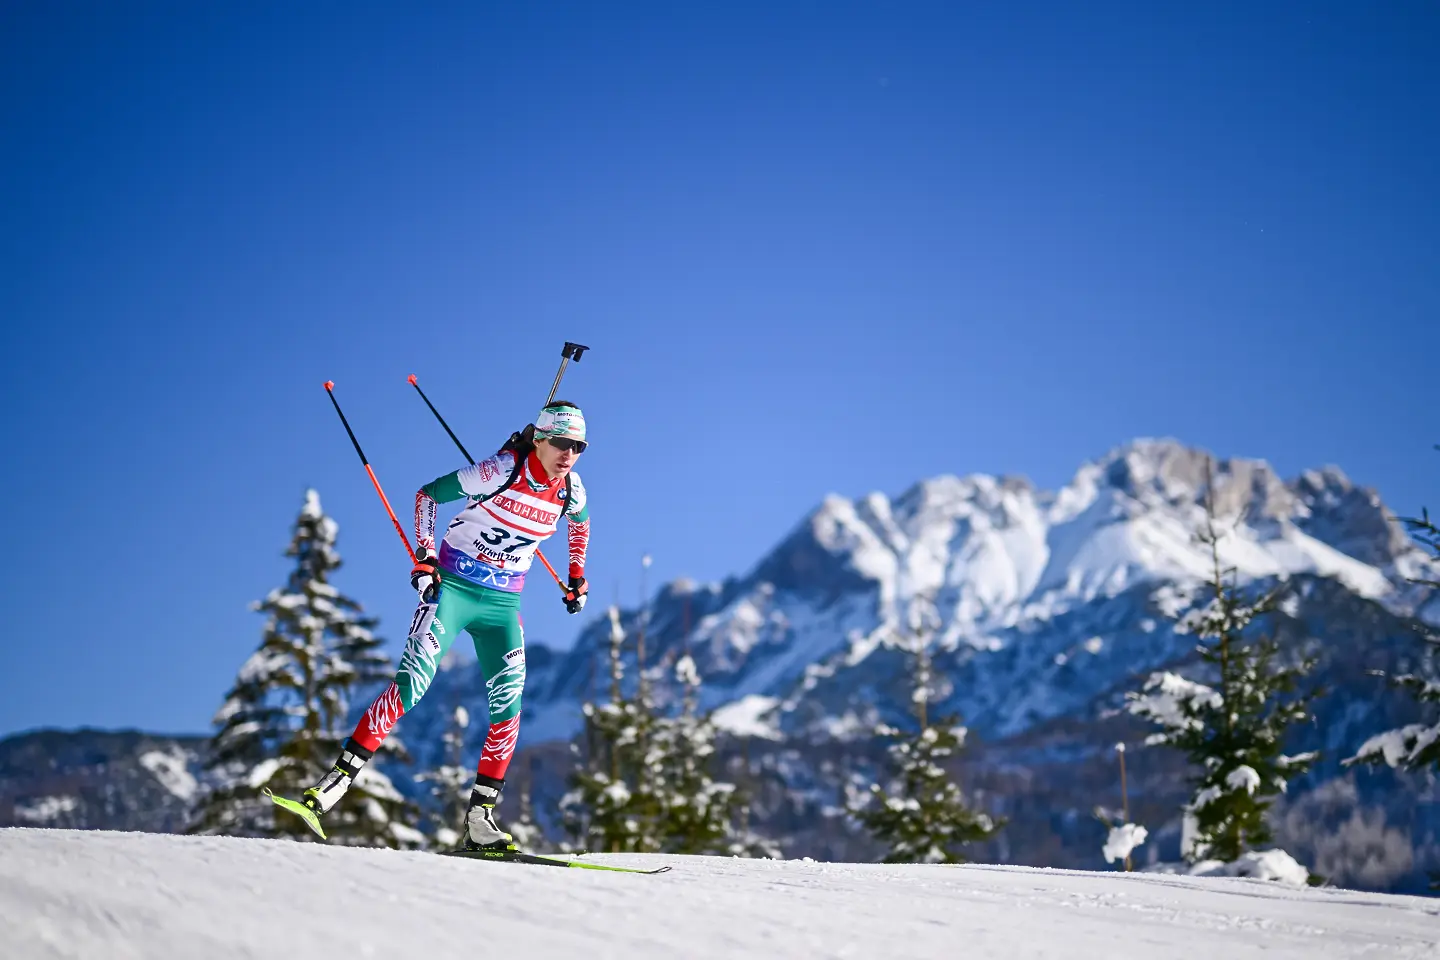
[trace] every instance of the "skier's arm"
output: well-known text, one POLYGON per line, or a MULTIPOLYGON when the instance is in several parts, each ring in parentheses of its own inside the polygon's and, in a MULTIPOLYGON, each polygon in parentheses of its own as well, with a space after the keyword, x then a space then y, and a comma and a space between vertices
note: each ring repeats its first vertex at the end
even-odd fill
POLYGON ((572 474, 571 481, 571 499, 565 511, 568 522, 569 574, 572 579, 583 579, 590 532, 590 518, 585 490, 578 475, 572 474))
POLYGON ((569 566, 569 573, 572 578, 583 578, 584 574, 590 529, 590 523, 587 512, 586 520, 581 521, 571 517, 568 526, 569 566))
POLYGON ((491 496, 503 489, 514 467, 514 456, 508 453, 501 453, 443 476, 423 486, 416 494, 415 530, 416 542, 433 550, 437 505, 467 498, 483 498, 491 496))
POLYGON ((423 488, 416 493, 415 502, 414 531, 417 548, 424 548, 428 554, 433 554, 435 548, 434 535, 437 511, 437 503, 423 488))

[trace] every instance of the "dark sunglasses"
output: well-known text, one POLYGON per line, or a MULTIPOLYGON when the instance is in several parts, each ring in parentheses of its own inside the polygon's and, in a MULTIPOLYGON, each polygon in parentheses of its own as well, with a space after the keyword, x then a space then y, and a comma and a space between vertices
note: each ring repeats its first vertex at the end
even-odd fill
POLYGON ((578 454, 583 453, 587 446, 587 442, 563 437, 557 438, 549 438, 547 442, 560 451, 573 451, 578 454))

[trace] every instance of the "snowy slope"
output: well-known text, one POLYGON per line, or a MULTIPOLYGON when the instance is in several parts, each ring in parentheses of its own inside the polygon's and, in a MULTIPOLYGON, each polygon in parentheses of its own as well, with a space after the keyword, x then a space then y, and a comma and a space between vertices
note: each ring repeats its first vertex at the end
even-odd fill
MULTIPOLYGON (((893 866, 667 857, 675 872, 661 876, 635 876, 448 860, 433 855, 257 840, 13 829, 0 830, 0 942, 8 959, 72 958, 487 957, 568 958, 865 957, 1065 958, 1254 958, 1431 957, 1440 952, 1440 904, 1433 900, 1333 890, 1298 890, 1260 882, 1036 870, 1016 867, 893 866)), ((647 864, 659 859, 632 855, 598 859, 647 864)))

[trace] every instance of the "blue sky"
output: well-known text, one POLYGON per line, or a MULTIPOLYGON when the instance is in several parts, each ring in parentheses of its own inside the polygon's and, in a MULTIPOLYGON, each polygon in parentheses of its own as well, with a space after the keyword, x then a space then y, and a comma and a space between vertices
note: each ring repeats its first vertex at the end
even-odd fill
MULTIPOLYGON (((341 525, 339 585, 379 614, 397 651, 413 604, 406 559, 320 387, 330 379, 392 499, 406 515, 415 487, 459 465, 448 441, 403 380, 414 372, 472 450, 491 447, 535 414, 567 338, 593 347, 561 392, 586 407, 594 446, 581 462, 595 513, 591 573, 599 597, 637 600, 641 554, 655 555, 650 581, 743 573, 828 492, 896 491, 939 472, 1009 472, 1059 486, 1079 464, 1136 435, 1167 435, 1229 455, 1267 457, 1284 473, 1336 462, 1402 512, 1440 503, 1433 362, 1440 344, 1440 69, 1432 53, 1440 16, 1432 4, 963 4, 957 3, 459 4, 418 14, 385 4, 20 4, 0 7, 0 373, 0 496, 10 509, 0 568, 11 686, 0 704, 0 733, 53 724, 201 731, 262 627, 247 605, 284 579, 289 528, 310 485, 341 525)), ((576 619, 541 585, 526 600, 530 640, 571 643, 576 619)))

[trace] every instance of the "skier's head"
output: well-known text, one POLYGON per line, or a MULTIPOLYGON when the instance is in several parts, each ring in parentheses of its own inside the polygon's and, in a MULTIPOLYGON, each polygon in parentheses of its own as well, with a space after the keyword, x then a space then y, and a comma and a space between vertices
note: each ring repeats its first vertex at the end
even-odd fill
POLYGON ((567 401, 557 401, 546 406, 537 417, 534 426, 534 435, 536 454, 549 477, 562 477, 569 473, 579 455, 586 448, 586 425, 582 411, 574 404, 567 401))

